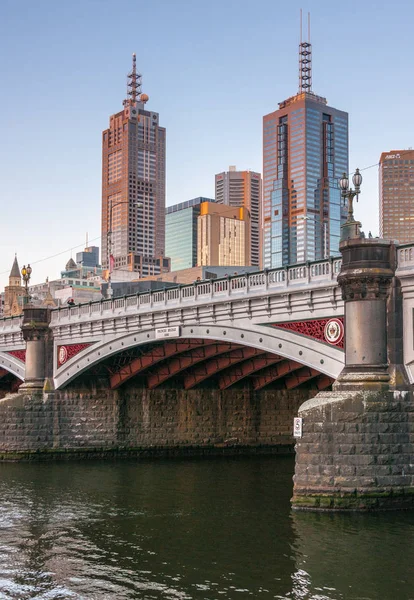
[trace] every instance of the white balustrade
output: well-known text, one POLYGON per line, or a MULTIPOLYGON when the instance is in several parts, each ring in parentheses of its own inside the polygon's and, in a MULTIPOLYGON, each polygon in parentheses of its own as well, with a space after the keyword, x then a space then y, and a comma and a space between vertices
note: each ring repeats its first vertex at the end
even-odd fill
POLYGON ((398 249, 397 254, 398 268, 406 268, 414 265, 414 245, 406 245, 398 249))
MULTIPOLYGON (((173 288, 140 293, 130 296, 108 300, 108 299, 68 308, 53 309, 51 323, 57 323, 78 316, 91 319, 93 315, 116 311, 116 315, 134 309, 139 312, 147 312, 153 309, 159 309, 160 305, 171 308, 181 304, 188 305, 203 303, 214 300, 219 301, 230 297, 239 298, 244 296, 251 297, 283 290, 287 287, 299 290, 302 286, 308 290, 312 284, 319 286, 325 282, 331 286, 340 270, 341 266, 341 258, 334 258, 310 263, 240 275, 227 276, 224 278, 206 281, 199 281, 186 285, 179 285, 173 288)), ((414 247, 400 249, 399 254, 399 260, 414 261, 414 247)))
MULTIPOLYGON (((149 292, 144 292, 122 298, 108 299, 74 306, 52 309, 51 324, 76 322, 92 319, 110 312, 121 316, 125 311, 144 313, 154 310, 160 310, 160 306, 175 308, 179 305, 187 306, 224 301, 228 298, 255 297, 281 292, 288 288, 292 291, 304 289, 309 290, 314 286, 334 285, 342 264, 341 256, 309 263, 240 275, 227 276, 223 278, 206 281, 199 281, 186 285, 177 285, 177 287, 149 292)), ((10 339, 10 335, 21 334, 22 316, 0 319, 0 340, 10 339)), ((397 251, 398 269, 414 268, 414 244, 399 247, 397 251)))

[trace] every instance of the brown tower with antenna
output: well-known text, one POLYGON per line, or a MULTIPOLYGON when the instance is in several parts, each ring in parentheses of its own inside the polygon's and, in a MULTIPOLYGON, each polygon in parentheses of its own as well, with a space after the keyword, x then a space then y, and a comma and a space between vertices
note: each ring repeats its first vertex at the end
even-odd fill
POLYGON ((136 66, 136 54, 132 55, 132 68, 127 77, 127 96, 123 103, 124 109, 110 117, 109 128, 102 133, 102 261, 103 267, 110 270, 133 271, 137 273, 137 278, 161 273, 169 270, 169 261, 165 256, 165 170, 166 130, 159 125, 159 114, 147 109, 148 95, 142 92, 142 77, 136 66))

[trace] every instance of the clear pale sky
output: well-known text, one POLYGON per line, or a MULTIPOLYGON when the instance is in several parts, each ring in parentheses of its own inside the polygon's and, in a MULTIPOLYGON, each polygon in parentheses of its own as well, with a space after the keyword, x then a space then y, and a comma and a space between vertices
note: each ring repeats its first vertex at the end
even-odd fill
MULTIPOLYGON (((378 162, 381 151, 414 147, 412 53, 414 2, 407 0, 396 0, 392 3, 364 0, 343 2, 320 0, 283 2, 279 0, 126 0, 119 2, 104 0, 0 0, 0 95, 1 167, 0 290, 7 284, 15 251, 21 266, 29 261, 33 266, 32 283, 58 278, 67 260, 84 246, 87 231, 90 243, 100 245, 101 167, 101 133, 108 125, 109 115, 121 110, 132 53, 137 52, 137 65, 143 76, 143 91, 151 97, 147 106, 160 113, 160 123, 167 128, 167 206, 197 196, 214 196, 214 174, 234 165, 262 172, 262 116, 276 109, 278 103, 297 92, 298 78, 299 8, 311 12, 311 39, 313 46, 313 92, 326 97, 329 104, 350 114, 350 168, 364 168, 378 162)), ((366 232, 378 233, 378 168, 363 170, 362 194, 355 211, 366 232)))

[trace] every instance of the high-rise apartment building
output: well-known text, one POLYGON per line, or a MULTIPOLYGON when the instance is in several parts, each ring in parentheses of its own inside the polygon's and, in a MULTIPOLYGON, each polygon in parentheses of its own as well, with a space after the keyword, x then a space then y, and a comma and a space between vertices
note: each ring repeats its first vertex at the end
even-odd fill
POLYGON ((301 41, 299 48, 299 90, 296 95, 280 103, 279 109, 263 117, 263 160, 264 268, 273 268, 296 263, 321 259, 337 253, 339 248, 340 226, 346 219, 346 210, 343 206, 338 181, 344 172, 348 173, 348 114, 327 105, 326 99, 312 92, 311 66, 311 43, 301 41))
POLYGON ((249 211, 243 207, 230 207, 214 203, 205 202, 200 205, 200 215, 198 219, 197 252, 197 266, 249 266, 250 254, 250 218, 249 211))
POLYGON ((244 207, 250 212, 250 265, 260 267, 261 265, 261 174, 249 170, 243 171, 237 171, 235 166, 230 166, 229 171, 216 174, 215 179, 215 198, 217 203, 235 207, 244 207))
POLYGON ((134 271, 141 276, 157 274, 169 269, 169 261, 165 257, 165 168, 166 134, 165 128, 159 126, 159 113, 147 110, 146 105, 149 99, 147 95, 141 93, 141 76, 136 69, 136 58, 134 53, 132 70, 128 76, 128 96, 124 103, 124 109, 110 117, 109 128, 102 132, 102 260, 104 268, 134 271))
POLYGON ((381 154, 379 165, 380 220, 380 237, 395 240, 401 244, 414 242, 414 150, 393 150, 381 154))
POLYGON ((166 253, 171 261, 171 270, 173 271, 191 268, 197 266, 197 219, 200 214, 200 205, 204 202, 215 202, 211 199, 202 197, 198 197, 166 208, 166 229, 165 233, 166 247, 166 253))

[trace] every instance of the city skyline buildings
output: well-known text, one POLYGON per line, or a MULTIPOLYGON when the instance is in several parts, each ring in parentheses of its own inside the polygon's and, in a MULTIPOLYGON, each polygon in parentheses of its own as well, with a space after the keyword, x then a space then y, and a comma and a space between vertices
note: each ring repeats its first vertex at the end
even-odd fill
MULTIPOLYGON (((174 29, 169 26, 176 9, 156 2, 139 10, 132 2, 125 1, 122 13, 113 9, 101 10, 76 2, 54 6, 52 12, 44 6, 28 7, 23 23, 17 5, 7 4, 3 15, 4 31, 0 43, 8 59, 2 70, 3 90, 0 117, 8 151, 3 153, 2 197, 18 206, 21 214, 31 214, 30 221, 23 219, 18 233, 12 213, 4 214, 0 256, 3 286, 7 281, 10 265, 16 249, 23 261, 34 265, 32 279, 40 281, 60 271, 60 253, 83 248, 83 231, 89 230, 91 242, 100 246, 96 217, 100 210, 100 130, 119 99, 119 67, 136 46, 134 39, 121 33, 125 18, 156 19, 160 38, 155 47, 150 29, 142 29, 139 40, 139 64, 146 73, 145 82, 169 132, 168 205, 200 194, 213 197, 214 191, 210 177, 231 162, 261 171, 260 117, 274 109, 274 99, 281 99, 296 84, 295 52, 298 6, 263 3, 253 22, 243 10, 236 12, 220 3, 223 20, 216 20, 212 3, 200 18, 201 6, 195 7, 174 29), (194 60, 178 77, 172 65, 183 64, 190 47, 194 60), (274 37, 272 23, 283 7, 284 25, 274 37), (253 42, 248 52, 240 39, 245 27, 253 42), (255 73, 254 84, 246 88, 245 72, 255 73), (29 57, 36 69, 26 68, 24 79, 20 69, 29 57), (193 152, 184 155, 192 134, 196 141, 193 152), (22 174, 21 139, 25 140, 24 178, 22 174), (57 101, 50 101, 50 93, 65 89, 57 101), (206 44, 205 32, 209 31, 214 44, 206 44), (46 247, 41 233, 44 228, 48 230, 46 247), (275 56, 284 56, 275 70, 275 56), (209 94, 214 76, 216 92, 209 94), (30 88, 30 102, 24 100, 30 88), (110 35, 112 44, 103 43, 110 35), (64 210, 64 227, 60 217, 64 210)), ((409 24, 414 8, 397 1, 392 12, 381 8, 376 11, 376 31, 371 30, 372 12, 364 5, 353 3, 342 6, 322 2, 312 7, 313 41, 324 39, 314 47, 318 68, 313 80, 334 105, 350 112, 351 172, 359 165, 364 177, 363 193, 355 208, 365 230, 378 231, 377 201, 378 167, 362 170, 376 163, 383 148, 406 148, 412 145, 413 129, 408 118, 412 83, 403 76, 408 64, 410 33, 409 24), (390 97, 380 93, 372 103, 373 88, 381 84, 392 90, 392 119, 384 121, 382 116, 391 110, 390 97), (348 44, 350 27, 358 45, 348 44), (358 20, 353 19, 353 8, 358 9, 358 20), (352 94, 345 80, 352 81, 352 94)))
POLYGON ((102 132, 102 209, 101 213, 102 227, 102 264, 110 272, 114 270, 136 271, 138 278, 158 274, 169 268, 169 263, 165 256, 165 199, 166 129, 159 125, 159 114, 146 108, 149 96, 142 92, 142 76, 137 70, 135 52, 132 56, 132 69, 128 74, 127 97, 123 103, 123 110, 110 116, 109 128, 102 132))
POLYGON ((402 244, 414 242, 414 149, 406 150, 392 150, 381 154, 379 162, 379 188, 380 218, 380 237, 395 240, 402 244))
POLYGON ((171 271, 186 269, 197 266, 197 252, 198 218, 200 214, 200 205, 205 202, 216 202, 211 198, 197 197, 166 208, 165 228, 166 244, 166 253, 171 261, 171 271))
POLYGON ((263 117, 263 268, 275 268, 287 265, 326 258, 339 253, 340 228, 346 219, 346 212, 337 183, 343 172, 348 173, 348 114, 329 106, 326 99, 312 92, 312 46, 310 42, 310 19, 308 13, 308 37, 306 42, 302 37, 302 22, 299 49, 299 86, 297 94, 279 103, 279 108, 263 117))
POLYGON ((218 266, 250 266, 250 213, 245 207, 229 206, 217 203, 203 202, 200 206, 200 214, 197 219, 197 266, 213 267, 218 266))
POLYGON ((250 217, 250 238, 249 265, 260 267, 262 263, 262 238, 261 234, 262 216, 262 181, 261 174, 250 170, 238 171, 235 166, 230 166, 228 171, 224 171, 215 175, 215 199, 217 203, 233 207, 244 207, 249 211, 250 217))

